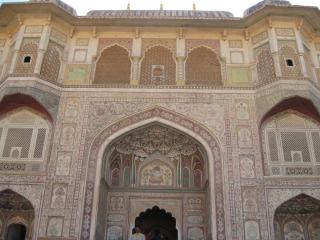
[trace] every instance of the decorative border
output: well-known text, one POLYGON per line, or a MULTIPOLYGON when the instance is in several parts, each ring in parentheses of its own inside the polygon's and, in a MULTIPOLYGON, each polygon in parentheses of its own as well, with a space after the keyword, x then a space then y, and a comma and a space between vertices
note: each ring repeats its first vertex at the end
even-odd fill
POLYGON ((187 39, 185 40, 186 44, 186 51, 187 55, 194 49, 203 46, 209 48, 212 50, 219 56, 221 55, 220 52, 220 42, 219 40, 211 39, 187 39))
MULTIPOLYGON (((89 144, 85 144, 86 148, 84 152, 89 152, 89 161, 87 167, 87 176, 95 175, 97 168, 97 158, 100 147, 106 139, 118 131, 134 124, 151 118, 158 117, 172 122, 182 126, 201 136, 209 145, 214 157, 214 173, 215 171, 214 182, 216 217, 217 239, 222 240, 226 239, 225 232, 225 218, 224 205, 223 186, 222 161, 219 146, 214 136, 204 127, 194 122, 183 116, 161 108, 156 107, 128 117, 117 122, 108 127, 96 137, 91 146, 91 151, 89 144)), ((83 209, 84 209, 82 220, 81 240, 90 240, 91 217, 92 218, 93 203, 95 184, 95 179, 91 177, 86 180, 84 205, 83 209)))

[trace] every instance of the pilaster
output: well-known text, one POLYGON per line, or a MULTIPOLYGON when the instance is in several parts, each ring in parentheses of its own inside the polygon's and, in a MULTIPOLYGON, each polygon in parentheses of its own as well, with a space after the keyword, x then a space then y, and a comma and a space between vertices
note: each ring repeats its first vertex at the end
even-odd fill
POLYGON ((40 74, 42 64, 46 50, 47 49, 50 37, 50 31, 51 27, 48 25, 46 26, 45 26, 42 34, 40 40, 38 52, 37 61, 35 65, 35 68, 34 73, 36 74, 40 74))
POLYGON ((184 86, 185 84, 185 66, 186 52, 185 43, 185 39, 179 38, 178 38, 176 42, 176 54, 177 68, 177 72, 176 76, 177 76, 176 82, 178 86, 184 86))
POLYGON ((22 25, 18 31, 17 36, 17 38, 14 47, 14 51, 12 59, 12 62, 8 64, 11 64, 9 70, 9 74, 15 73, 14 72, 16 64, 16 63, 20 49, 22 44, 24 31, 25 31, 25 25, 22 25))
POLYGON ((142 39, 139 37, 133 39, 132 51, 132 55, 131 57, 132 61, 132 65, 131 76, 130 85, 138 85, 140 81, 140 61, 142 57, 141 54, 142 43, 142 39))
POLYGON ((276 77, 281 77, 282 75, 280 64, 279 53, 278 43, 276 34, 275 29, 272 25, 268 30, 269 40, 270 45, 270 49, 273 59, 275 67, 275 71, 276 77))
MULTIPOLYGON (((305 51, 304 53, 304 49, 302 37, 300 30, 300 28, 296 28, 298 29, 295 29, 296 40, 298 51, 300 61, 301 65, 301 69, 302 71, 303 77, 309 77, 308 74, 306 64, 304 57, 305 51)), ((311 75, 310 77, 312 77, 311 75)))

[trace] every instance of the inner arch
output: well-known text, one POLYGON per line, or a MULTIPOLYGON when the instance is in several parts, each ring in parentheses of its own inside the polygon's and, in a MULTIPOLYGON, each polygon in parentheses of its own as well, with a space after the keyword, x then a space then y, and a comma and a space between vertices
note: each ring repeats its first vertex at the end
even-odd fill
POLYGON ((111 188, 115 188, 124 187, 126 182, 130 181, 130 187, 134 188, 138 188, 142 186, 157 186, 157 180, 155 176, 166 172, 165 176, 170 176, 174 178, 170 185, 163 182, 159 182, 159 186, 167 186, 170 188, 181 188, 184 180, 183 176, 187 177, 187 175, 182 173, 184 169, 188 169, 190 178, 188 182, 192 184, 188 187, 202 189, 207 181, 207 157, 203 148, 200 143, 188 135, 178 130, 160 123, 152 123, 133 130, 119 137, 113 141, 105 151, 104 158, 103 174, 107 185, 111 188), (199 182, 193 175, 199 176, 199 170, 203 176, 203 182, 199 182), (147 177, 156 182, 144 181, 147 177), (126 171, 126 167, 130 169, 130 172, 126 171), (126 173, 130 175, 128 180, 126 173))

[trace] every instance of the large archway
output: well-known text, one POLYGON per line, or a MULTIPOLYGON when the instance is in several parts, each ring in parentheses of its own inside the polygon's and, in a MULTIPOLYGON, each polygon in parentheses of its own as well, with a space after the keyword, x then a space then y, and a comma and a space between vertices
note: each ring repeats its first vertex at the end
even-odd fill
MULTIPOLYGON (((100 229, 107 228, 104 239, 113 239, 120 229, 115 230, 114 226, 122 226, 122 235, 125 239, 130 236, 130 232, 136 223, 141 224, 146 235, 157 230, 171 239, 177 239, 181 240, 187 238, 187 232, 189 228, 197 227, 199 232, 204 236, 210 227, 207 212, 209 211, 210 193, 209 189, 207 156, 203 147, 198 141, 183 132, 155 121, 123 134, 110 143, 104 153, 102 169, 102 183, 104 189, 100 189, 100 200, 98 213, 103 209, 107 209, 106 216, 100 215, 97 221, 100 229), (172 212, 175 216, 174 221, 161 211, 153 208, 142 215, 140 219, 136 219, 137 215, 151 203, 172 212), (174 222, 174 227, 165 226, 164 222, 174 222), (177 220, 177 231, 175 226, 177 220), (155 217, 152 221, 151 216, 155 217)), ((101 232, 96 234, 102 236, 101 232)))
POLYGON ((274 232, 275 240, 315 240, 320 239, 320 200, 314 198, 305 194, 300 194, 296 196, 281 204, 276 210, 274 217, 274 232))
MULTIPOLYGON (((82 224, 82 239, 97 239, 104 236, 105 232, 108 232, 105 225, 100 225, 100 218, 106 215, 105 211, 101 211, 97 208, 99 200, 104 199, 107 194, 106 182, 101 180, 102 176, 100 171, 103 167, 103 159, 105 150, 115 139, 132 130, 150 123, 156 122, 165 124, 183 132, 200 142, 205 149, 208 159, 208 172, 211 174, 208 182, 208 189, 206 199, 210 199, 207 203, 208 209, 207 214, 211 221, 207 223, 209 227, 205 233, 207 236, 220 238, 225 236, 225 220, 222 167, 222 162, 219 144, 213 134, 200 124, 184 116, 159 107, 155 107, 130 116, 119 121, 109 126, 99 133, 93 140, 87 139, 84 152, 88 152, 88 161, 87 176, 85 190, 84 210, 82 224)), ((160 193, 154 193, 155 200, 161 200, 160 203, 154 201, 150 207, 156 205, 168 210, 167 206, 162 206, 166 200, 165 198, 161 199, 164 195, 160 193)), ((191 198, 187 198, 188 204, 195 207, 199 206, 199 199, 191 198)), ((121 192, 111 200, 121 206, 125 203, 121 199, 121 192)), ((192 236, 204 230, 196 227, 193 227, 187 230, 192 236)), ((118 226, 109 226, 115 231, 117 235, 122 237, 122 226, 118 226)), ((181 202, 176 201, 169 211, 172 213, 181 207, 181 202)), ((141 211, 134 214, 134 218, 142 211, 146 210, 146 204, 142 201, 136 204, 142 204, 141 211)), ((194 216, 190 216, 189 221, 195 222, 203 220, 194 216)), ((123 217, 114 216, 111 218, 122 220, 123 217)), ((140 198, 144 194, 137 194, 140 198)))
POLYGON ((142 231, 146 236, 146 239, 149 240, 156 236, 160 237, 162 239, 170 240, 174 240, 178 239, 178 232, 176 228, 176 220, 170 212, 166 212, 164 209, 160 209, 158 206, 154 206, 152 209, 148 209, 144 212, 141 212, 139 216, 135 220, 135 225, 141 227, 142 231))

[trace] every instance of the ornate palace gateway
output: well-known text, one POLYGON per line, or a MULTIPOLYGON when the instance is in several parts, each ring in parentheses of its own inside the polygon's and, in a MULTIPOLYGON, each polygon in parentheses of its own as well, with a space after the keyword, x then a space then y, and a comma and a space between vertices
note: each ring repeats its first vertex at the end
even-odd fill
POLYGON ((73 8, 58 0, 34 0, 24 3, 2 4, 0 11, 0 240, 126 240, 131 236, 134 226, 138 225, 148 237, 158 230, 166 240, 320 240, 320 12, 318 8, 291 5, 288 1, 263 1, 248 9, 242 18, 237 18, 228 12, 204 11, 131 10, 107 11, 91 11, 85 16, 78 16, 73 8))

